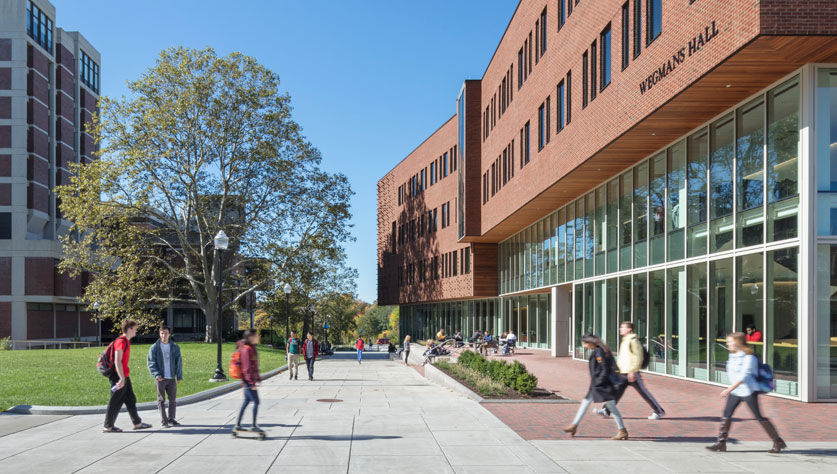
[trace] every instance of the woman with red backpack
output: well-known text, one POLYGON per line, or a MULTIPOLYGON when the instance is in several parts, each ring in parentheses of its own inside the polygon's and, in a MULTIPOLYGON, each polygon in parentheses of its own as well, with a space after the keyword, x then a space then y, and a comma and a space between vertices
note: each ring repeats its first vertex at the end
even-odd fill
POLYGON ((257 330, 253 329, 249 329, 244 332, 244 336, 242 340, 238 342, 239 359, 242 384, 244 397, 244 401, 239 413, 236 425, 233 431, 242 431, 241 422, 248 404, 253 403, 253 422, 250 431, 263 433, 263 431, 257 424, 257 420, 258 407, 260 402, 257 390, 261 380, 259 372, 259 366, 256 346, 260 343, 260 336, 257 330))
POLYGON ((705 447, 711 451, 722 452, 726 451, 726 444, 731 423, 732 414, 741 402, 745 402, 773 442, 773 447, 767 452, 772 453, 778 453, 788 446, 778 434, 772 422, 761 415, 758 400, 758 395, 763 389, 759 383, 759 359, 753 353, 753 348, 749 345, 744 332, 735 332, 728 335, 726 341, 727 348, 730 353, 726 368, 730 386, 721 392, 720 397, 728 397, 723 413, 718 437, 715 444, 705 447))
POLYGON ((361 364, 362 359, 362 355, 364 348, 364 343, 363 338, 359 336, 356 342, 357 356, 358 364, 361 364))

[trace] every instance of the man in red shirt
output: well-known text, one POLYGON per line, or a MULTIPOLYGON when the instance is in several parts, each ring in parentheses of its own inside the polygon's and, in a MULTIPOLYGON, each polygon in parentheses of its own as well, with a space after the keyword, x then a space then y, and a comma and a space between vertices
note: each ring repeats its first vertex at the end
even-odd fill
POLYGON ((149 428, 152 426, 141 421, 136 406, 136 398, 133 392, 131 381, 129 377, 130 341, 137 334, 137 322, 130 320, 126 320, 121 323, 122 333, 113 343, 114 354, 113 358, 115 372, 109 376, 111 387, 111 395, 107 409, 103 432, 121 432, 122 430, 114 426, 115 420, 124 403, 136 430, 149 428))
POLYGON ((745 338, 749 342, 763 342, 763 336, 761 332, 756 328, 754 324, 750 323, 745 326, 746 334, 745 338))

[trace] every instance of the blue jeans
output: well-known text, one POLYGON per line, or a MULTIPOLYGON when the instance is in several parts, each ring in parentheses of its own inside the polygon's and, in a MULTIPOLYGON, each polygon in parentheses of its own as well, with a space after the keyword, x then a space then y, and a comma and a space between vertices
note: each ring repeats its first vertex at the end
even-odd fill
MULTIPOLYGON (((625 427, 621 414, 616 407, 616 402, 612 400, 605 402, 605 406, 611 413, 619 429, 625 429, 625 427)), ((592 395, 590 395, 582 401, 580 406, 572 423, 574 425, 578 425, 589 407, 593 402, 592 395)))
POLYGON ((244 395, 245 399, 241 408, 239 414, 236 426, 241 426, 241 422, 247 406, 251 401, 253 404, 253 427, 257 426, 256 420, 258 411, 258 407, 260 402, 258 394, 258 391, 252 388, 248 385, 244 385, 244 395))
POLYGON ((359 363, 362 359, 362 355, 363 351, 361 349, 357 349, 357 359, 359 363))

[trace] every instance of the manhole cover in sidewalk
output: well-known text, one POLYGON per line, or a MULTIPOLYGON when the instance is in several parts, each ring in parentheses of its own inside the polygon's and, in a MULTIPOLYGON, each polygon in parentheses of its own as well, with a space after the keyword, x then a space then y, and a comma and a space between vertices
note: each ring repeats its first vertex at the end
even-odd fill
POLYGON ((336 399, 318 399, 317 402, 321 402, 330 403, 341 402, 344 400, 336 399))

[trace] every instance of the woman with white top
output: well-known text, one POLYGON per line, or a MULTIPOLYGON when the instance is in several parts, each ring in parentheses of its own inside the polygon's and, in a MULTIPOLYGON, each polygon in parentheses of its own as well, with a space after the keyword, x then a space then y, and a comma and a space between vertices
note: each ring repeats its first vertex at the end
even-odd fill
POLYGON ((774 443, 768 453, 778 453, 787 446, 777 432, 773 424, 761 415, 758 402, 758 396, 761 390, 757 378, 759 370, 759 362, 748 343, 745 334, 741 332, 735 332, 727 336, 726 344, 730 354, 726 365, 728 378, 731 384, 728 388, 721 392, 720 397, 728 397, 721 421, 718 438, 715 444, 705 447, 711 451, 726 451, 726 443, 733 413, 741 402, 745 402, 755 417, 761 424, 774 443))

